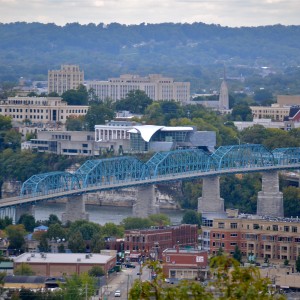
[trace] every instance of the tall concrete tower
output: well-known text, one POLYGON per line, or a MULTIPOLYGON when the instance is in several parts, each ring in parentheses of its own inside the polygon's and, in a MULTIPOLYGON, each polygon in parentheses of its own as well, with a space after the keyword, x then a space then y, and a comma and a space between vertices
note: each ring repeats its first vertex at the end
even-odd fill
POLYGON ((223 80, 221 84, 219 98, 219 109, 222 110, 228 110, 229 108, 229 98, 228 89, 226 81, 226 77, 225 66, 224 67, 224 76, 223 80))

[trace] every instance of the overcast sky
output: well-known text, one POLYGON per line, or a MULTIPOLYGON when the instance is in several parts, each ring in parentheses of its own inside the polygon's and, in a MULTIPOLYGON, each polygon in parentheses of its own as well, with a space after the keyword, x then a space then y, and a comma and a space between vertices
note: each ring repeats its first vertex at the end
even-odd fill
POLYGON ((7 23, 19 21, 31 22, 54 23, 60 25, 64 25, 67 23, 77 22, 81 24, 95 23, 96 24, 103 23, 108 24, 114 22, 122 24, 159 23, 167 22, 180 23, 185 23, 202 22, 208 24, 219 24, 223 26, 237 27, 281 24, 286 25, 300 25, 300 0, 0 0, 0 23, 7 23))

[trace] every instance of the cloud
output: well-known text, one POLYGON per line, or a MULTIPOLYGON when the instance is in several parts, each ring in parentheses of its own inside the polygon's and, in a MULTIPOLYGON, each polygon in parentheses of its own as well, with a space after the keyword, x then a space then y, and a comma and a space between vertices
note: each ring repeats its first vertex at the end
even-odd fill
POLYGON ((225 26, 250 26, 269 25, 281 23, 287 25, 300 25, 300 19, 297 14, 300 10, 300 1, 296 0, 197 0, 143 0, 39 0, 0 0, 1 9, 0 12, 0 19, 2 23, 21 21, 32 22, 36 21, 41 22, 51 22, 61 25, 68 23, 75 22, 83 24, 93 23, 97 24, 101 22, 108 24, 114 22, 125 24, 156 23, 170 22, 179 23, 184 23, 201 22, 219 24, 225 26))

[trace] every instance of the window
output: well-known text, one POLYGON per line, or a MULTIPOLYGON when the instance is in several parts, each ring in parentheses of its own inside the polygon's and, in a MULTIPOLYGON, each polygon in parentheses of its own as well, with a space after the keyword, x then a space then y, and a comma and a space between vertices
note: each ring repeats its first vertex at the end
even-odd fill
POLYGON ((297 227, 296 226, 292 226, 292 232, 296 233, 297 231, 297 227))
POLYGON ((223 222, 219 222, 218 224, 218 228, 225 228, 225 224, 223 222))
POLYGON ((259 224, 253 224, 253 229, 259 229, 259 224))
POLYGON ((272 226, 273 230, 274 231, 278 231, 278 225, 274 225, 272 226))
POLYGON ((166 256, 166 262, 170 262, 170 256, 166 256))
POLYGON ((233 229, 237 228, 237 223, 230 223, 230 228, 233 229))
POLYGON ((289 226, 284 226, 284 230, 285 232, 289 232, 289 226))
POLYGON ((237 237, 239 235, 236 233, 231 233, 230 236, 233 237, 237 237))

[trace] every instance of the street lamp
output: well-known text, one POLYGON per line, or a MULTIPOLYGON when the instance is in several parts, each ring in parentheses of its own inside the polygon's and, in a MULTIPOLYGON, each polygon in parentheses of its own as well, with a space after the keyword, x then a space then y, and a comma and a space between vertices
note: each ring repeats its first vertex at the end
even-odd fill
POLYGON ((235 137, 238 141, 239 147, 241 145, 241 141, 239 137, 235 136, 235 137))

